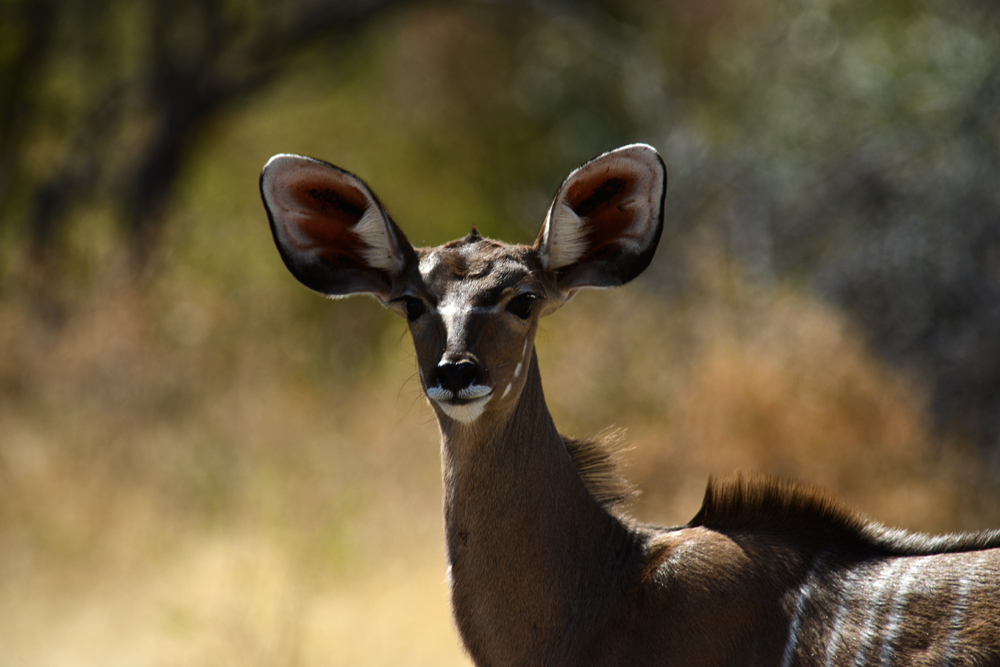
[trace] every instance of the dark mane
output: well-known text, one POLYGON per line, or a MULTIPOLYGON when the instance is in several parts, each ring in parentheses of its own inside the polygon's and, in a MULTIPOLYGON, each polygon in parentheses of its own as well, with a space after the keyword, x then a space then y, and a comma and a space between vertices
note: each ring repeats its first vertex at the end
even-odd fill
POLYGON ((745 476, 738 473, 720 482, 710 477, 701 508, 688 526, 701 526, 722 532, 746 530, 761 531, 784 535, 819 549, 834 545, 842 551, 879 555, 907 556, 970 551, 1000 547, 1000 530, 933 536, 888 528, 836 499, 820 488, 788 481, 774 476, 758 475, 745 476))
POLYGON ((620 429, 607 429, 593 438, 583 439, 575 439, 561 436, 565 446, 577 471, 590 494, 605 508, 611 510, 622 507, 638 495, 636 488, 625 478, 620 469, 619 458, 624 442, 624 431, 620 429))

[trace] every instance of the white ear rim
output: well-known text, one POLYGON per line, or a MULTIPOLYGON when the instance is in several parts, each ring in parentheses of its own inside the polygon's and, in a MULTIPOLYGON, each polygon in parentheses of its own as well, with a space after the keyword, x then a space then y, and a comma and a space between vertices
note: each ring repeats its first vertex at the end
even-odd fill
MULTIPOLYGON (((343 179, 361 192, 366 202, 366 209, 360 220, 349 230, 360 240, 364 247, 357 250, 362 258, 373 268, 385 271, 393 275, 403 271, 405 261, 398 249, 398 240, 392 230, 384 211, 367 186, 358 178, 338 168, 316 159, 300 155, 283 153, 275 155, 264 165, 263 193, 271 210, 282 210, 285 216, 302 215, 286 200, 284 185, 295 180, 306 172, 322 171, 324 176, 343 179)), ((286 225, 281 227, 282 234, 291 231, 286 225)))
MULTIPOLYGON (((643 165, 648 172, 644 180, 654 179, 646 190, 651 193, 662 193, 665 177, 661 160, 655 148, 641 142, 620 147, 602 154, 573 170, 565 179, 545 218, 542 231, 542 243, 539 252, 539 258, 545 270, 554 270, 573 264, 585 254, 587 249, 586 231, 583 221, 565 202, 566 189, 582 171, 601 161, 610 160, 614 163, 634 162, 643 165)), ((634 245, 641 245, 648 239, 636 240, 634 245)), ((650 200, 648 204, 650 208, 660 203, 650 200)))

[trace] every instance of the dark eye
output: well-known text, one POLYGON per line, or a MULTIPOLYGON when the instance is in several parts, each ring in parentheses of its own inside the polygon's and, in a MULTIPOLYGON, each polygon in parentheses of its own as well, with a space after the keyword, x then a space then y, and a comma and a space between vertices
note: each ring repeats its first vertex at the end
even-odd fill
POLYGON ((424 304, 421 300, 414 297, 405 296, 401 298, 404 302, 406 310, 406 315, 409 322, 413 322, 426 312, 426 308, 424 304))
POLYGON ((529 293, 525 293, 514 297, 508 303, 507 310, 516 316, 521 319, 527 319, 531 314, 534 300, 536 299, 536 295, 529 293))

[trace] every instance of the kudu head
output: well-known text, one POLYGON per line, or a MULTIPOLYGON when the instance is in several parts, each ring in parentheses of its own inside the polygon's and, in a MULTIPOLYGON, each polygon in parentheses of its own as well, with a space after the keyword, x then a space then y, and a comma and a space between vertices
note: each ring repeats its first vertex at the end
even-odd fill
POLYGON ((556 310, 581 288, 619 286, 638 276, 651 262, 662 228, 666 173, 661 157, 648 145, 631 145, 603 154, 573 171, 559 189, 533 246, 510 245, 482 237, 475 228, 466 237, 434 248, 413 248, 373 193, 358 177, 322 161, 294 155, 276 155, 265 165, 259 184, 275 241, 286 266, 305 286, 331 297, 368 293, 408 321, 416 349, 422 386, 440 417, 471 424, 486 411, 503 411, 517 402, 524 384, 539 318, 556 310))

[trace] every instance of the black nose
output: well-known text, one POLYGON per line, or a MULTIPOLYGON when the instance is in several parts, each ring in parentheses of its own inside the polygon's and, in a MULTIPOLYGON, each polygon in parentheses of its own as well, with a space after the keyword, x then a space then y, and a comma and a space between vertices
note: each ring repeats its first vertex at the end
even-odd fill
POLYGON ((436 370, 438 383, 442 388, 449 390, 455 393, 470 386, 474 381, 476 377, 476 368, 475 364, 469 361, 461 361, 457 362, 443 362, 438 365, 436 370))

